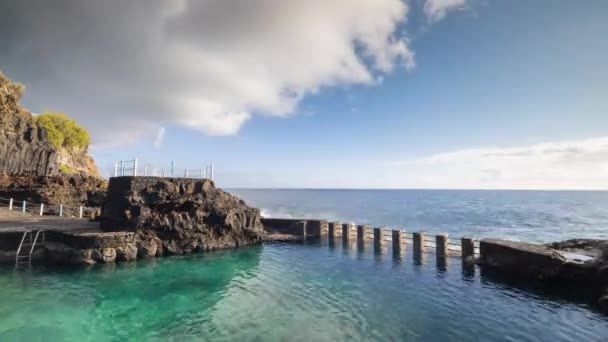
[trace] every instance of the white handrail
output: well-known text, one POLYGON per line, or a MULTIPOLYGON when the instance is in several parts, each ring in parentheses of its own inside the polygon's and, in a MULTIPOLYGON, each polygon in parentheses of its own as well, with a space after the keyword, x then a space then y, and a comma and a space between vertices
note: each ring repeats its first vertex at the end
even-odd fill
MULTIPOLYGON (((139 162, 138 157, 130 160, 121 160, 115 161, 114 168, 114 177, 125 176, 138 176, 138 168, 139 162)), ((214 164, 210 163, 197 169, 187 168, 183 169, 183 177, 188 178, 198 178, 202 179, 206 178, 214 180, 214 164)), ((165 168, 154 168, 150 163, 144 163, 143 170, 143 176, 157 176, 160 172, 160 177, 167 177, 165 176, 173 177, 175 174, 175 165, 173 161, 171 161, 170 175, 165 173, 165 168)))

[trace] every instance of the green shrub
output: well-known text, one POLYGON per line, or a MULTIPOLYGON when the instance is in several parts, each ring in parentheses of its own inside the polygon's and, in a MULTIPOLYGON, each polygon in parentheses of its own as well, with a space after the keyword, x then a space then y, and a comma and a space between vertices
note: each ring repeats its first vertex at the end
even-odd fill
POLYGON ((77 124, 74 120, 69 118, 65 113, 46 113, 38 116, 37 120, 46 131, 49 140, 55 147, 82 147, 86 148, 90 143, 90 137, 88 131, 77 124))
POLYGON ((61 172, 68 174, 75 173, 76 171, 67 165, 61 164, 60 163, 59 167, 58 167, 61 172))

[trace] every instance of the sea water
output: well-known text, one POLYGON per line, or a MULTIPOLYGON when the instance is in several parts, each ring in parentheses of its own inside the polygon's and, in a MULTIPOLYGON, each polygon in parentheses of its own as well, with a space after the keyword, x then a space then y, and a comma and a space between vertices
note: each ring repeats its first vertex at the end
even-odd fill
MULTIPOLYGON (((452 257, 439 263, 432 253, 415 258, 410 247, 401 255, 393 255, 389 248, 377 254, 371 246, 344 245, 340 240, 315 242, 307 244, 270 244, 198 255, 162 258, 78 268, 34 266, 30 271, 14 271, 10 265, 0 266, 0 341, 114 341, 135 340, 158 341, 574 341, 606 341, 608 334, 608 318, 596 311, 593 297, 583 291, 575 292, 552 291, 539 284, 518 282, 477 268, 463 268, 460 258, 452 257)), ((579 237, 608 238, 608 192, 592 192, 357 190, 231 190, 251 204, 263 208, 265 215, 283 217, 309 217, 405 228, 410 231, 447 232, 453 236, 500 237, 540 242, 579 237)))
POLYGON ((431 233, 447 233, 456 238, 466 236, 479 238, 492 237, 532 242, 546 242, 574 238, 593 238, 608 239, 608 191, 492 191, 470 190, 294 190, 232 189, 231 192, 245 199, 248 203, 261 209, 264 216, 273 217, 322 219, 396 228, 404 228, 408 231, 425 231, 431 233))
POLYGON ((198 255, 162 258, 80 268, 50 268, 37 266, 28 272, 13 272, 9 266, 0 269, 0 341, 385 341, 605 341, 608 334, 608 319, 596 311, 583 294, 550 292, 538 285, 516 283, 476 269, 463 269, 459 258, 448 258, 447 263, 437 263, 434 254, 425 254, 420 258, 414 258, 409 248, 401 257, 389 252, 377 253, 369 246, 360 247, 337 243, 271 244, 198 255))

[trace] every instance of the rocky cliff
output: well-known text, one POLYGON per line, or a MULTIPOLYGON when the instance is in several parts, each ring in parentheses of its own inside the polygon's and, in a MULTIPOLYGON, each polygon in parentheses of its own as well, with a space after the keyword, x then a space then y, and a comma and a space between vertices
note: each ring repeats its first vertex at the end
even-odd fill
POLYGON ((75 172, 96 177, 100 176, 92 158, 88 156, 86 147, 56 147, 49 141, 47 133, 40 123, 36 120, 36 116, 27 111, 19 104, 23 91, 23 86, 12 82, 0 72, 0 172, 7 174, 13 174, 37 176, 54 176, 60 173, 59 166, 63 165, 75 172))
POLYGON ((19 103, 23 90, 23 86, 12 82, 0 72, 0 172, 11 174, 46 175, 52 175, 57 173, 57 161, 58 151, 49 143, 45 132, 36 121, 33 115, 21 107, 19 103))
POLYGON ((264 233, 258 209, 248 206, 245 202, 234 196, 217 188, 211 180, 147 177, 115 177, 110 180, 107 199, 102 210, 102 229, 109 231, 131 231, 136 233, 137 248, 140 255, 179 254, 251 244, 261 241, 264 233))
POLYGON ((52 205, 77 206, 94 206, 103 201, 103 191, 108 184, 101 178, 93 159, 88 155, 87 147, 57 147, 49 141, 47 132, 34 115, 26 110, 19 104, 24 88, 23 86, 12 82, 0 71, 0 196, 52 205), (69 169, 69 173, 61 171, 69 169))

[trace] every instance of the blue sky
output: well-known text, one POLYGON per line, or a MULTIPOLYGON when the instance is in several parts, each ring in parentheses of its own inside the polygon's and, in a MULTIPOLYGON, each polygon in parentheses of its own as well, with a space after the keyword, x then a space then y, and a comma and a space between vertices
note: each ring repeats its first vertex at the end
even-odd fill
MULTIPOLYGON (((608 20, 608 3, 604 1, 445 1, 445 12, 432 16, 425 8, 428 4, 421 0, 404 3, 408 12, 398 20, 390 35, 402 38, 406 45, 388 70, 373 67, 374 60, 354 46, 376 81, 361 81, 356 77, 318 81, 310 85, 295 87, 298 100, 284 111, 275 106, 251 105, 247 117, 234 131, 218 133, 198 124, 189 127, 174 108, 160 114, 150 114, 155 120, 143 120, 141 133, 135 128, 109 140, 102 138, 113 129, 94 130, 93 155, 104 172, 109 172, 114 160, 136 156, 142 161, 158 167, 167 166, 173 159, 179 167, 195 168, 212 161, 215 166, 218 185, 228 187, 412 188, 491 188, 608 189, 608 126, 608 20)), ((88 126, 105 127, 103 115, 82 113, 81 107, 70 105, 67 98, 61 101, 44 99, 43 82, 27 70, 27 63, 13 56, 1 67, 9 76, 29 86, 23 103, 33 111, 40 112, 52 105, 54 110, 64 110, 88 126)), ((129 107, 129 98, 117 98, 112 109, 118 117, 148 110, 141 106, 129 107)), ((111 93, 97 102, 114 103, 111 93)), ((96 106, 95 100, 85 97, 86 106, 96 106)), ((195 27, 187 34, 196 36, 202 28, 195 27)), ((195 68, 196 58, 183 61, 195 68)), ((395 18, 379 16, 379 22, 395 18)), ((281 58, 296 58, 288 52, 281 58)))

